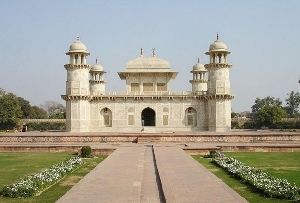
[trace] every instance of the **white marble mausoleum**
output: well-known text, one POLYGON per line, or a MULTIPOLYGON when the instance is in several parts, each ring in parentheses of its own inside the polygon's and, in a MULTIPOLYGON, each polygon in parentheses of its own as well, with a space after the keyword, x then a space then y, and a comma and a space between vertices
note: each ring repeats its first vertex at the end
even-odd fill
MULTIPOLYGON (((66 53, 69 57, 69 63, 64 66, 67 71, 66 92, 62 97, 66 102, 66 109, 67 131, 76 132, 130 132, 153 131, 157 132, 186 131, 213 131, 222 132, 231 130, 231 101, 233 97, 231 94, 230 85, 229 70, 231 66, 228 62, 227 58, 230 53, 226 44, 218 39, 209 46, 209 51, 205 53, 209 58, 209 63, 204 65, 199 62, 192 67, 191 74, 191 91, 177 92, 171 91, 169 85, 170 81, 175 79, 178 73, 173 71, 168 61, 164 59, 157 57, 154 50, 152 56, 144 56, 142 49, 140 56, 128 62, 125 69, 118 72, 120 79, 125 81, 126 88, 126 92, 118 92, 106 91, 104 76, 105 72, 103 66, 98 63, 91 65, 87 63, 87 58, 90 54, 86 46, 78 39, 70 45, 69 51, 66 53)), ((179 81, 182 83, 187 81, 179 81)))

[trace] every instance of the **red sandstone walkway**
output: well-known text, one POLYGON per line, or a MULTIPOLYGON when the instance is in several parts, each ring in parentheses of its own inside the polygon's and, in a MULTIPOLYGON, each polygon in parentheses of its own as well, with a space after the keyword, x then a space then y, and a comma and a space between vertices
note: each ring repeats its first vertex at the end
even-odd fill
POLYGON ((226 185, 223 182, 194 160, 182 150, 176 147, 169 147, 161 146, 155 147, 137 146, 120 147, 85 177, 61 198, 56 202, 61 203, 77 203, 82 202, 91 203, 95 202, 112 203, 140 202, 147 203, 165 202, 180 203, 185 203, 218 202, 229 203, 248 202, 226 185))
POLYGON ((211 202, 216 203, 220 202, 227 203, 248 202, 223 182, 187 154, 182 149, 175 147, 155 147, 154 149, 158 170, 162 184, 163 191, 167 202, 190 203, 199 203, 201 202, 206 203, 211 202))

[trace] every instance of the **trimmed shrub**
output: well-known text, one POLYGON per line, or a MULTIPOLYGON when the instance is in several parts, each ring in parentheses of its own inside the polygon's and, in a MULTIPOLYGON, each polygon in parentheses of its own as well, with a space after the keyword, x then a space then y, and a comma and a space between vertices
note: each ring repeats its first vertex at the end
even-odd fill
POLYGON ((234 129, 240 129, 240 126, 238 122, 236 121, 232 121, 231 124, 231 128, 234 129))
POLYGON ((248 121, 246 122, 245 122, 241 128, 246 129, 256 129, 257 127, 253 121, 248 121))
POLYGON ((270 127, 270 128, 277 129, 299 129, 300 127, 300 122, 298 121, 294 122, 296 121, 280 121, 275 123, 271 126, 270 127))
POLYGON ((58 130, 62 131, 66 130, 66 124, 64 123, 51 123, 47 122, 45 123, 29 123, 27 124, 28 128, 28 131, 41 131, 54 130, 58 130))
POLYGON ((81 156, 82 157, 91 157, 92 154, 92 150, 90 146, 83 146, 80 151, 81 153, 80 152, 81 156))

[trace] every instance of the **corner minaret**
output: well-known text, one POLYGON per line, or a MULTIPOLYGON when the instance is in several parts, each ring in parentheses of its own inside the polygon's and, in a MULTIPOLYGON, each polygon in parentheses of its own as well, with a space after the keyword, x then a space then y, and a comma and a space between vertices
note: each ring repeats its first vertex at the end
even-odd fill
POLYGON ((93 65, 90 71, 90 92, 92 96, 95 96, 100 95, 105 93, 105 84, 104 77, 103 77, 105 73, 102 65, 98 63, 98 59, 96 59, 96 64, 93 65))
POLYGON ((220 131, 218 132, 230 131, 231 127, 231 99, 232 99, 230 87, 229 70, 231 66, 228 62, 227 57, 230 53, 226 44, 219 40, 219 36, 217 34, 217 39, 209 46, 209 51, 205 53, 209 56, 210 63, 205 65, 205 66, 208 71, 208 101, 209 123, 208 127, 210 131, 220 131))
POLYGON ((87 132, 89 129, 89 110, 90 88, 89 77, 90 65, 87 64, 86 59, 89 54, 90 54, 86 46, 78 38, 69 46, 69 51, 65 54, 69 56, 69 63, 64 66, 67 71, 66 91, 66 95, 62 95, 62 97, 66 102, 66 130, 74 132, 87 132))
POLYGON ((207 70, 204 66, 204 65, 200 63, 199 58, 198 59, 198 63, 194 65, 192 70, 191 72, 193 75, 193 79, 189 81, 192 85, 192 90, 194 93, 205 94, 207 90, 207 75, 206 77, 207 70))

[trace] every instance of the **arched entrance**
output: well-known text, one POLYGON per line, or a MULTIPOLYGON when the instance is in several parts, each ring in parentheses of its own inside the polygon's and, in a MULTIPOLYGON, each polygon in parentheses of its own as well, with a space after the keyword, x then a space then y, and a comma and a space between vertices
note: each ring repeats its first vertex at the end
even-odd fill
POLYGON ((142 125, 145 126, 155 126, 155 122, 156 118, 155 117, 155 111, 152 109, 148 107, 149 108, 145 108, 142 112, 141 115, 142 125))

